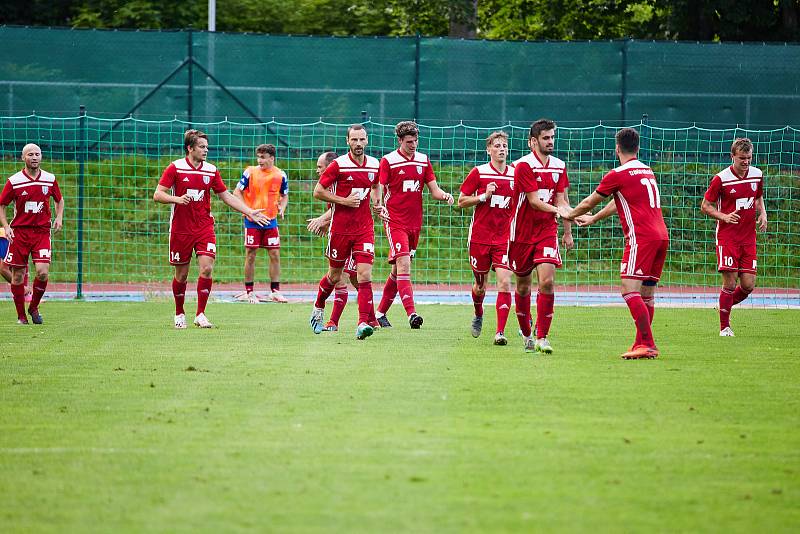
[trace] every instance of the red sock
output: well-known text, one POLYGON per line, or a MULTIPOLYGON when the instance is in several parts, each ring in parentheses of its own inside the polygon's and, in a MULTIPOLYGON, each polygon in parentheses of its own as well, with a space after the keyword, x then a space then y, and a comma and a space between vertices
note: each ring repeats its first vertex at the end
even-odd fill
POLYGON ((649 315, 650 324, 652 325, 652 323, 655 311, 655 300, 653 296, 645 298, 646 297, 641 297, 644 303, 647 308, 649 315))
POLYGON ((330 317, 330 322, 338 326, 339 320, 344 310, 348 300, 349 294, 346 286, 336 287, 334 295, 333 306, 330 317))
POLYGON ((36 311, 44 294, 45 293, 48 281, 41 281, 35 278, 33 286, 33 292, 32 299, 29 306, 29 310, 33 310, 36 311))
POLYGON ((25 312, 24 301, 24 284, 15 285, 10 283, 11 291, 18 316, 18 319, 21 320, 27 321, 27 317, 25 312))
POLYGON ((476 317, 482 317, 484 313, 483 303, 485 296, 485 294, 482 296, 477 295, 473 287, 471 294, 474 308, 474 312, 476 317))
POLYGON ((521 295, 517 292, 515 292, 515 298, 516 314, 523 336, 527 338, 531 335, 531 312, 530 308, 531 302, 531 297, 529 292, 527 295, 521 295))
POLYGON ((730 315, 733 304, 734 296, 735 292, 724 288, 722 288, 719 298, 720 331, 730 326, 730 315))
POLYGON ((554 294, 549 294, 537 293, 536 306, 537 315, 536 324, 536 337, 540 339, 547 337, 552 322, 554 310, 554 294))
POLYGON ((199 277, 197 284, 197 293, 198 297, 197 308, 197 315, 204 313, 211 291, 213 281, 212 278, 207 278, 199 277))
POLYGON ((359 319, 359 323, 369 323, 370 319, 370 309, 374 311, 373 294, 371 282, 359 282, 358 287, 358 297, 359 319))
POLYGON ((329 280, 327 273, 321 280, 319 284, 318 293, 317 298, 315 303, 315 307, 321 309, 325 307, 325 302, 326 300, 334 290, 334 284, 329 280))
POLYGON ((413 292, 410 275, 398 275, 396 283, 399 295, 400 295, 401 301, 408 316, 415 313, 415 308, 413 296, 413 292))
POLYGON ((732 296, 733 298, 732 305, 738 304, 744 300, 750 295, 751 291, 745 291, 741 286, 737 286, 734 291, 732 296))
POLYGON ((379 313, 385 314, 389 309, 398 292, 398 287, 397 280, 393 274, 390 274, 385 284, 383 291, 381 300, 377 309, 379 313))
POLYGON ((510 310, 512 300, 510 292, 498 292, 496 303, 497 325, 497 332, 504 332, 510 310))
POLYGON ((637 340, 636 344, 644 345, 648 347, 655 347, 650 323, 649 314, 645 305, 639 292, 630 292, 622 295, 625 300, 627 305, 634 320, 637 331, 637 340))
POLYGON ((244 283, 246 294, 250 295, 253 292, 254 288, 254 282, 244 282, 244 283))
POLYGON ((185 314, 184 306, 185 298, 185 294, 187 283, 185 282, 179 282, 175 279, 173 279, 172 284, 172 289, 175 302, 176 311, 176 315, 185 314))

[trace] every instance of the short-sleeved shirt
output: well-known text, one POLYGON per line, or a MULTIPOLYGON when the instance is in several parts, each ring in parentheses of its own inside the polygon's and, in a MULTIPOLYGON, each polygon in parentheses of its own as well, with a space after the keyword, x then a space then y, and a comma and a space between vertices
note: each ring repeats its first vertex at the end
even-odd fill
POLYGON ((605 197, 613 195, 627 244, 669 239, 668 232, 662 215, 660 195, 654 173, 648 166, 634 159, 608 172, 602 179, 596 190, 597 193, 605 197))
POLYGON ((15 214, 10 224, 13 228, 24 227, 44 229, 49 229, 51 224, 50 197, 57 202, 61 201, 62 197, 57 181, 54 175, 41 169, 37 177, 30 177, 25 169, 24 169, 9 177, 0 195, 0 205, 8 205, 14 202, 15 208, 15 214))
POLYGON ((548 157, 547 162, 542 162, 534 151, 514 162, 515 172, 515 198, 514 212, 510 229, 510 241, 533 244, 543 239, 558 235, 558 228, 556 214, 541 211, 533 208, 527 200, 526 193, 534 191, 542 202, 555 206, 556 195, 569 187, 569 182, 566 169, 565 162, 553 156, 548 157))
POLYGON ((269 229, 277 227, 278 206, 280 198, 288 193, 288 179, 286 173, 279 168, 274 166, 268 169, 263 169, 259 166, 250 166, 245 169, 236 187, 241 191, 245 202, 250 208, 263 209, 263 214, 272 220, 266 225, 259 225, 245 217, 244 224, 246 228, 269 229))
POLYGON ((704 196, 707 201, 716 204, 717 209, 727 214, 736 211, 740 218, 737 224, 733 224, 717 221, 716 235, 717 245, 725 245, 750 244, 756 242, 756 212, 755 201, 763 196, 763 175, 760 169, 753 167, 749 167, 747 175, 743 177, 737 176, 731 166, 713 177, 709 187, 704 196))
POLYGON ((386 155, 381 159, 379 167, 379 181, 384 187, 383 202, 388 211, 392 227, 401 228, 411 231, 415 231, 421 229, 423 216, 422 207, 422 194, 424 185, 436 179, 432 166, 427 155, 417 152, 410 158, 406 156, 398 149, 386 155))
POLYGON ((198 168, 193 167, 187 158, 183 158, 174 161, 165 169, 159 181, 159 185, 172 189, 173 195, 178 196, 189 194, 192 200, 186 205, 171 204, 171 214, 170 229, 171 233, 193 235, 203 233, 213 228, 214 222, 210 207, 210 194, 212 190, 218 194, 227 190, 219 172, 215 166, 207 162, 203 162, 198 168))
POLYGON ((348 152, 332 161, 321 175, 319 181, 322 186, 337 196, 345 198, 355 191, 361 200, 359 206, 354 208, 332 203, 332 217, 330 225, 330 232, 345 235, 354 235, 373 230, 374 226, 370 205, 370 191, 372 186, 377 184, 379 163, 376 158, 365 155, 363 163, 359 165, 348 152))
POLYGON ((491 197, 486 201, 476 205, 470 225, 469 242, 489 245, 506 243, 508 239, 512 212, 512 200, 514 196, 514 178, 515 170, 513 165, 506 165, 504 172, 500 172, 489 162, 472 169, 461 186, 460 191, 465 195, 479 195, 485 193, 488 184, 494 182, 497 187, 491 197))

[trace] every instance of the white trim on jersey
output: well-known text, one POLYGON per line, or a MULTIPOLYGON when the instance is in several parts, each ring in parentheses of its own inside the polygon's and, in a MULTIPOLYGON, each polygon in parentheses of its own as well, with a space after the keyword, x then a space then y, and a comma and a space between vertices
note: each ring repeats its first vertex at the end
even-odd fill
POLYGON ((635 265, 635 262, 638 245, 636 240, 635 229, 629 205, 624 196, 618 191, 615 194, 619 200, 623 211, 623 214, 628 225, 628 241, 630 248, 629 261, 628 259, 627 272, 625 274, 629 275, 636 274, 632 272, 635 265))
POLYGON ((517 206, 515 210, 514 216, 512 219, 510 228, 509 241, 514 241, 516 234, 515 230, 516 228, 517 218, 522 205, 523 200, 527 202, 526 194, 524 192, 518 194, 517 206))

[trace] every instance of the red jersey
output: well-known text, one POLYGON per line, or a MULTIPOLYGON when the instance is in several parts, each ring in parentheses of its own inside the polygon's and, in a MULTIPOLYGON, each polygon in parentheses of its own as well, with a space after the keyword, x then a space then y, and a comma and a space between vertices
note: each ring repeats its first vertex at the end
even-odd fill
POLYGON ((172 233, 193 235, 205 232, 213 228, 214 222, 210 207, 210 194, 211 190, 219 194, 227 190, 218 170, 214 165, 204 162, 197 168, 193 167, 186 157, 174 161, 165 169, 158 185, 172 189, 172 194, 178 197, 188 193, 192 200, 186 205, 171 204, 170 230, 172 233))
POLYGON ((331 162, 320 177, 319 182, 324 188, 329 188, 331 192, 340 197, 346 198, 353 192, 357 192, 362 201, 357 208, 353 208, 333 203, 332 208, 332 217, 330 225, 330 233, 353 235, 373 230, 374 226, 370 206, 370 188, 377 183, 379 164, 376 158, 365 155, 363 165, 356 164, 349 152, 331 162))
POLYGON ((531 207, 526 197, 526 193, 535 192, 541 201, 551 205, 555 205, 556 195, 570 186, 564 161, 553 156, 549 157, 546 163, 541 162, 536 153, 532 152, 513 163, 515 170, 515 188, 516 200, 513 217, 510 228, 510 240, 516 242, 534 244, 542 239, 559 235, 556 214, 544 212, 531 207))
POLYGON ((469 242, 489 245, 507 243, 509 236, 509 230, 512 212, 511 202, 514 195, 514 166, 509 164, 501 174, 490 162, 471 169, 459 191, 466 195, 479 195, 485 193, 488 184, 494 182, 497 187, 489 200, 476 205, 470 225, 469 242))
POLYGON ((619 217, 627 243, 632 245, 641 242, 664 240, 669 238, 661 209, 660 195, 654 173, 648 166, 635 159, 607 173, 602 179, 596 190, 602 196, 606 197, 613 194, 619 217))
POLYGON ((406 157, 399 149, 386 155, 381 159, 379 169, 379 181, 384 187, 384 194, 383 201, 388 211, 392 227, 415 231, 420 229, 422 225, 422 195, 423 185, 435 180, 434 171, 427 155, 417 152, 410 158, 406 157))
POLYGON ((57 202, 61 201, 62 197, 58 184, 54 175, 41 169, 37 178, 31 178, 24 169, 9 177, 0 195, 0 205, 9 205, 13 200, 15 207, 15 214, 10 224, 12 228, 25 227, 49 229, 51 225, 50 196, 57 202))
POLYGON ((747 176, 741 177, 736 175, 733 168, 729 167, 713 177, 709 187, 704 196, 707 201, 716 204, 717 209, 727 214, 737 210, 741 220, 736 224, 731 224, 721 221, 717 221, 716 236, 717 245, 752 244, 756 243, 756 215, 755 200, 763 196, 763 178, 762 171, 754 167, 749 167, 747 176))

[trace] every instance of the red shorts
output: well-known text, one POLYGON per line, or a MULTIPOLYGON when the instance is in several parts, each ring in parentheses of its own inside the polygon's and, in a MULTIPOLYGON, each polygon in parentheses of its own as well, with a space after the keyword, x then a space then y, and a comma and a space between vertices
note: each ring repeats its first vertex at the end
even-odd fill
POLYGON ((498 268, 509 270, 508 253, 508 243, 490 245, 478 243, 470 242, 469 247, 470 264, 472 269, 475 273, 482 274, 488 273, 490 269, 495 270, 498 268))
POLYGON ((392 227, 390 223, 385 223, 384 225, 389 245, 388 263, 395 264, 397 257, 408 256, 413 259, 418 245, 420 234, 420 230, 411 231, 402 228, 392 227))
POLYGON ((173 265, 184 265, 190 263, 193 250, 197 256, 205 255, 215 258, 216 254, 216 238, 213 228, 202 233, 193 235, 185 234, 170 233, 169 248, 169 263, 173 265))
POLYGON ((553 264, 557 267, 561 267, 561 261, 558 243, 558 236, 551 236, 541 239, 534 244, 516 242, 510 241, 508 247, 508 260, 512 271, 516 274, 521 276, 525 276, 531 273, 538 264, 546 263, 553 264))
POLYGON ((13 229, 14 233, 14 237, 9 244, 8 250, 3 261, 7 266, 22 268, 27 267, 29 254, 31 256, 34 263, 45 263, 49 264, 51 260, 51 234, 49 228, 43 228, 19 227, 13 229))
POLYGON ((352 256, 352 254, 345 263, 343 271, 349 276, 357 274, 357 265, 352 256))
POLYGON ((745 244, 718 245, 716 248, 718 267, 719 272, 727 271, 732 272, 755 274, 757 270, 756 251, 756 242, 745 244))
POLYGON ((372 264, 374 261, 374 234, 372 230, 358 234, 330 234, 326 254, 329 260, 329 264, 334 267, 344 267, 350 258, 356 263, 367 263, 372 264))
POLYGON ((244 234, 244 242, 245 248, 249 248, 256 249, 260 248, 271 249, 280 249, 280 237, 278 227, 268 229, 252 228, 247 228, 246 226, 244 234))
POLYGON ((648 280, 657 282, 660 279, 664 264, 669 243, 669 240, 659 240, 637 243, 633 245, 626 244, 620 268, 620 278, 627 279, 648 280))

